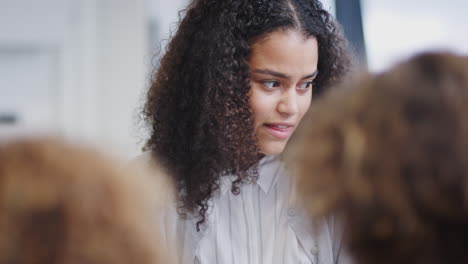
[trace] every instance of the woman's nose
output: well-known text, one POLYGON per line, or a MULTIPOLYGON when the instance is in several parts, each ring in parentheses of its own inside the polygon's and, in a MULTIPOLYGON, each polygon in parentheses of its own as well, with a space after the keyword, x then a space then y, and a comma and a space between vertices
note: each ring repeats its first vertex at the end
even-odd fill
POLYGON ((287 115, 293 115, 297 113, 298 112, 298 108, 297 95, 295 87, 290 87, 281 94, 281 97, 278 103, 277 110, 279 113, 287 115))

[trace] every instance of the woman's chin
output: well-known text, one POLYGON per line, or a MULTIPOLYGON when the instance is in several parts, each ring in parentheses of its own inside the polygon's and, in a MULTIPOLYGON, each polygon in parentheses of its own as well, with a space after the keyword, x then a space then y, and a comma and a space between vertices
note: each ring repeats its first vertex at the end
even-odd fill
POLYGON ((268 142, 270 143, 260 145, 260 153, 268 156, 273 155, 278 155, 282 153, 284 149, 286 144, 282 142, 268 142))

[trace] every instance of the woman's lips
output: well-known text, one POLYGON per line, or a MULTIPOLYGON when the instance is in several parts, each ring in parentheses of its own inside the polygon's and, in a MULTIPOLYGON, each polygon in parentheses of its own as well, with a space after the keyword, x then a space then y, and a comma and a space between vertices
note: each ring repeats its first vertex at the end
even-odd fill
POLYGON ((272 124, 266 124, 264 125, 269 133, 273 136, 279 139, 285 139, 289 138, 292 134, 294 130, 294 126, 290 124, 278 123, 274 123, 272 124))

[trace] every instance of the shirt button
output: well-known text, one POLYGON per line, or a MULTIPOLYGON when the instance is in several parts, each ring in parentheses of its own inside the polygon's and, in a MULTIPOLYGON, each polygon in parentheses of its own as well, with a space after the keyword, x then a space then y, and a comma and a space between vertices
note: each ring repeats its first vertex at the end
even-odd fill
POLYGON ((289 208, 288 211, 288 215, 291 216, 296 216, 297 214, 297 209, 293 208, 289 208))
POLYGON ((314 255, 317 255, 318 252, 317 247, 314 247, 310 249, 310 253, 314 255))

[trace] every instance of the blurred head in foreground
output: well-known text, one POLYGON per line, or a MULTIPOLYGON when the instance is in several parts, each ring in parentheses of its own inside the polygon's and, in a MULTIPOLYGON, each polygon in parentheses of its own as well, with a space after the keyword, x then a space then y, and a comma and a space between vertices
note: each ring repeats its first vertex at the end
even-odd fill
POLYGON ((168 263, 166 258, 158 250, 158 242, 155 209, 167 193, 168 184, 162 178, 155 183, 154 172, 151 179, 145 177, 149 175, 142 172, 143 168, 123 168, 107 158, 89 149, 80 148, 63 142, 47 139, 32 139, 8 143, 0 143, 0 263, 32 264, 30 263, 47 264, 59 263, 63 264, 80 263, 86 264, 153 263, 168 263))
POLYGON ((384 73, 361 78, 343 89, 335 90, 315 105, 300 131, 290 159, 297 169, 298 189, 313 217, 334 216, 344 225, 344 243, 358 264, 385 263, 468 263, 468 141, 468 58, 447 54, 426 53, 416 56, 384 73))

